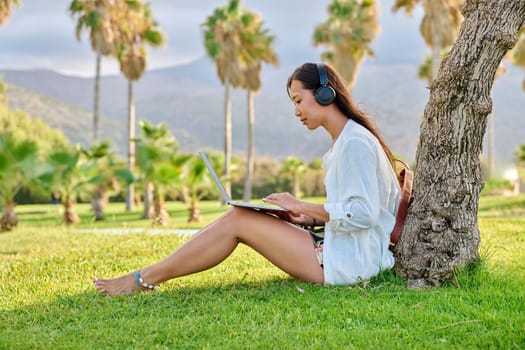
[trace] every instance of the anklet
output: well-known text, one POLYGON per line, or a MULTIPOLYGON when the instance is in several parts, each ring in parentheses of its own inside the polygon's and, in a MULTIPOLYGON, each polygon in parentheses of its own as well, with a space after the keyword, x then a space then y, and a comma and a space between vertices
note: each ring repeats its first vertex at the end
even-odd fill
POLYGON ((135 275, 135 285, 137 290, 138 290, 140 286, 147 288, 151 290, 155 290, 159 288, 159 286, 147 283, 148 282, 145 282, 140 273, 141 272, 137 272, 135 275))

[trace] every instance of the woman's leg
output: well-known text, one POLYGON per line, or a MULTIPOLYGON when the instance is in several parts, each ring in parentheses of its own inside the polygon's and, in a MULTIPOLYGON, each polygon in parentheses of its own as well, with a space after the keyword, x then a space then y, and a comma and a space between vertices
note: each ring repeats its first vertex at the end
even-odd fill
MULTIPOLYGON (((323 270, 319 265, 309 233, 285 221, 244 208, 233 208, 214 222, 204 228, 172 254, 157 263, 140 270, 141 276, 147 283, 156 284, 178 277, 206 270, 218 264, 231 254, 239 243, 243 243, 251 247, 288 274, 298 279, 315 283, 324 283, 324 277, 323 270)), ((100 291, 111 295, 131 293, 135 290, 135 274, 130 274, 114 279, 95 279, 95 285, 100 291)))

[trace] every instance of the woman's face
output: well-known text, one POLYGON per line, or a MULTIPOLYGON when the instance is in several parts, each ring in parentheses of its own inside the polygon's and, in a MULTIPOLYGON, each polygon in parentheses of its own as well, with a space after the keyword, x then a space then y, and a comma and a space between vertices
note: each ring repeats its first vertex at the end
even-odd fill
POLYGON ((321 112, 322 105, 318 104, 312 91, 310 90, 304 89, 301 82, 297 80, 292 80, 290 87, 290 96, 294 106, 294 110, 295 114, 306 127, 310 130, 315 130, 322 124, 323 118, 321 112))

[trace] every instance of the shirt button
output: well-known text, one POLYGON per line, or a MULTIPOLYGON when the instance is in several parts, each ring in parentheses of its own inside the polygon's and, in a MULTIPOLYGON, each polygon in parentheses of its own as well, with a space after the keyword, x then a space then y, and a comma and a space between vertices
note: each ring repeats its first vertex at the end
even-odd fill
POLYGON ((353 216, 349 213, 346 214, 347 218, 351 218, 353 216))

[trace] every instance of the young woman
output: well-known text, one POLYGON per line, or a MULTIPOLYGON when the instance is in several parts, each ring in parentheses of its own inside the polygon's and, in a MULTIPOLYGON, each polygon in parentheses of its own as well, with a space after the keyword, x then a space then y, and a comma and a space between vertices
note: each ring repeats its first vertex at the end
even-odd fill
POLYGON ((274 193, 267 196, 264 200, 290 210, 279 218, 263 214, 250 209, 234 207, 215 221, 201 230, 169 256, 154 264, 114 279, 93 279, 94 285, 101 292, 108 295, 116 295, 155 289, 162 282, 208 269, 222 262, 232 253, 240 242, 251 247, 289 275, 304 281, 326 285, 349 284, 368 279, 383 269, 390 269, 394 264, 394 258, 388 247, 400 196, 400 188, 394 169, 392 154, 370 118, 354 105, 342 79, 329 65, 306 63, 296 69, 288 79, 287 90, 295 108, 295 115, 310 131, 322 127, 331 136, 332 145, 323 158, 327 198, 325 204, 315 204, 299 200, 289 193, 274 193), (325 225, 324 241, 304 227, 325 225))

